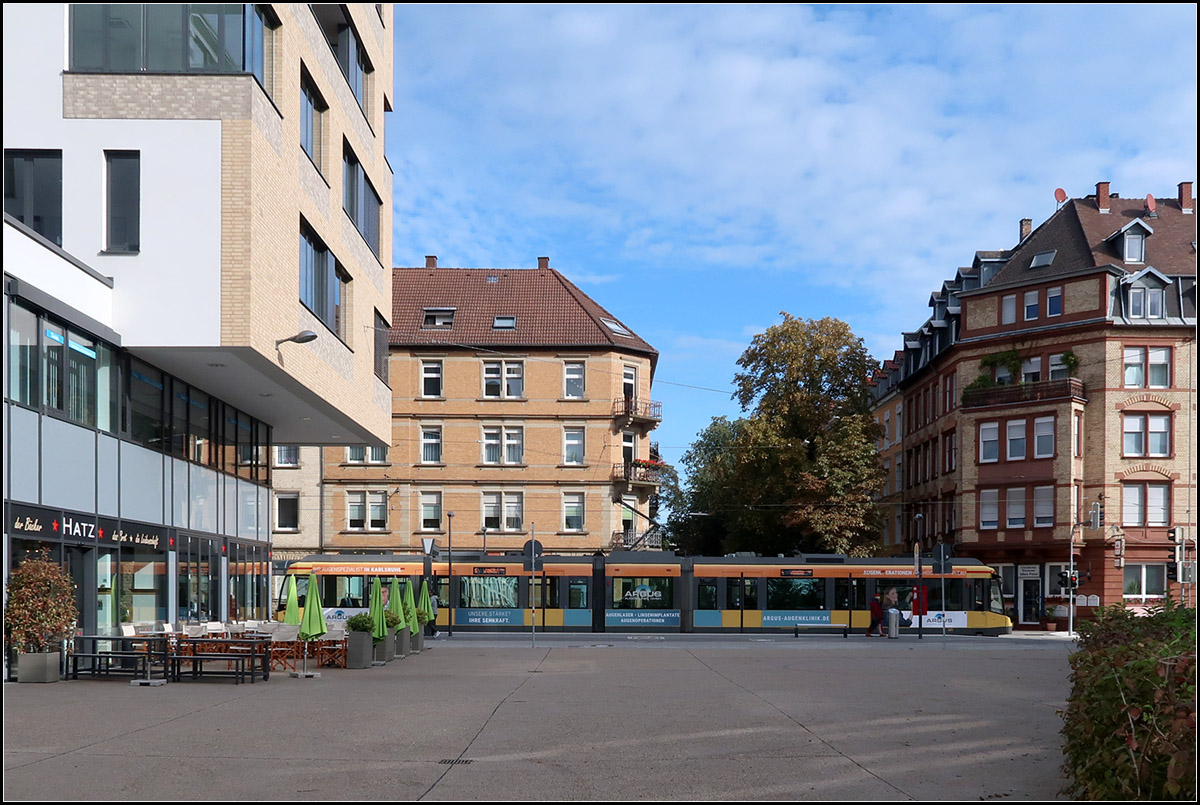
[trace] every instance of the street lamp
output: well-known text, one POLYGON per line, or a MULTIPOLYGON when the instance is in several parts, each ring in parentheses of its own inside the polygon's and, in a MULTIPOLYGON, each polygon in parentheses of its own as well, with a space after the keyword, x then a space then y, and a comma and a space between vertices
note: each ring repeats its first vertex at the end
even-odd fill
POLYGON ((447 511, 448 525, 448 583, 447 594, 449 598, 449 611, 448 638, 453 636, 454 615, 453 594, 453 565, 452 528, 454 513, 453 511, 447 511))
POLYGON ((486 538, 487 540, 487 528, 485 524, 482 529, 482 538, 483 542, 482 551, 485 557, 487 553, 486 538))
POLYGON ((303 330, 295 335, 275 341, 275 346, 277 350, 282 343, 293 342, 300 344, 309 343, 317 338, 318 334, 310 330, 303 330))

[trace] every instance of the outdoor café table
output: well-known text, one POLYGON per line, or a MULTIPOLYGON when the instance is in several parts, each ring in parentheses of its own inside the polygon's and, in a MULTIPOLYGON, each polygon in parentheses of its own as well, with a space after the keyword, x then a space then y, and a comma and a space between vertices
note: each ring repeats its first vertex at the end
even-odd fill
POLYGON ((149 658, 146 667, 146 681, 151 680, 152 666, 161 665, 164 680, 169 676, 168 671, 169 645, 167 636, 162 634, 144 634, 140 635, 78 635, 74 639, 78 654, 99 654, 99 642, 108 641, 113 647, 107 650, 128 651, 141 651, 147 654, 149 658))
POLYGON ((190 654, 240 654, 247 657, 248 673, 252 684, 256 677, 260 673, 264 681, 269 680, 270 662, 270 641, 255 637, 230 638, 226 637, 182 637, 178 639, 178 653, 172 656, 178 667, 179 657, 185 658, 190 654))

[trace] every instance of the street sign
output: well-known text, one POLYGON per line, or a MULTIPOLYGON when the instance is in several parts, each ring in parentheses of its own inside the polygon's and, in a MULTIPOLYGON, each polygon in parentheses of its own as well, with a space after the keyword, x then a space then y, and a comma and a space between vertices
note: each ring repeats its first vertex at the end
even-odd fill
POLYGON ((524 563, 524 569, 531 572, 542 571, 543 565, 541 557, 543 553, 543 547, 539 540, 534 539, 530 539, 523 546, 522 551, 525 558, 524 563))

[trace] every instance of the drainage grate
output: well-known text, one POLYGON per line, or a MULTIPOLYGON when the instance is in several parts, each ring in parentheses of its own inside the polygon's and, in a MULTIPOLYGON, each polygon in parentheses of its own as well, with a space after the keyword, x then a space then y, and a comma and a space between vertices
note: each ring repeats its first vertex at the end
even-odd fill
POLYGON ((471 764, 473 761, 470 759, 444 759, 439 761, 439 764, 446 765, 450 765, 471 764))

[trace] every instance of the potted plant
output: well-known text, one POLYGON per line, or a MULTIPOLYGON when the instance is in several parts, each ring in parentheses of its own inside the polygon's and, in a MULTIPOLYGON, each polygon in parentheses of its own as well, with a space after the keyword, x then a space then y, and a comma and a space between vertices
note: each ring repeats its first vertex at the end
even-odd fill
POLYGON ((415 612, 419 625, 419 630, 424 634, 427 626, 433 619, 433 617, 429 610, 423 607, 417 607, 415 612))
POLYGON ((77 619, 74 582, 58 563, 52 561, 47 550, 28 556, 12 573, 7 586, 8 593, 4 613, 7 643, 18 652, 18 682, 53 682, 59 679, 61 641, 73 630, 77 619))
POLYGON ((376 644, 376 660, 381 659, 386 662, 393 661, 397 655, 397 647, 396 628, 401 622, 400 616, 390 611, 385 611, 385 618, 387 629, 385 638, 376 644), (382 656, 379 656, 381 646, 382 648, 382 656))
MULTIPOLYGON (((396 656, 403 658, 407 656, 411 651, 411 640, 409 624, 402 616, 395 616, 396 620, 394 637, 396 645, 396 656)), ((393 622, 389 619, 389 627, 393 622)))
POLYGON ((359 669, 371 667, 373 658, 373 640, 372 636, 373 622, 369 613, 362 612, 352 616, 346 620, 347 638, 347 658, 346 667, 359 669))
MULTIPOLYGON (((412 632, 410 639, 410 648, 412 653, 420 653, 423 647, 423 629, 419 626, 415 631, 410 629, 412 632)), ((419 613, 421 610, 410 604, 406 599, 404 603, 405 615, 405 620, 411 624, 415 613, 419 613)))

